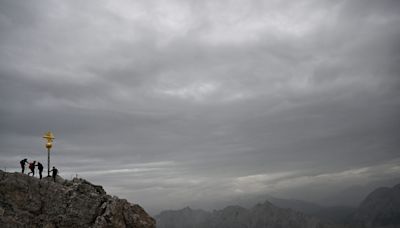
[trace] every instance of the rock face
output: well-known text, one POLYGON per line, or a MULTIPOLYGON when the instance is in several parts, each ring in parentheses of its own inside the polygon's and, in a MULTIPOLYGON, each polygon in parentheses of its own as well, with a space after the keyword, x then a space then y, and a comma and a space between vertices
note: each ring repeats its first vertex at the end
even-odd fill
POLYGON ((155 220, 148 215, 139 205, 132 204, 125 200, 107 195, 101 186, 94 185, 85 180, 76 178, 71 181, 64 180, 60 178, 55 183, 50 179, 39 179, 18 173, 7 173, 0 170, 0 227, 43 227, 47 228, 64 227, 122 227, 155 228, 155 220))
POLYGON ((354 215, 353 219, 355 224, 359 224, 367 228, 396 228, 400 227, 400 184, 399 184, 391 188, 385 187, 379 188, 374 191, 367 196, 362 202, 354 215))
POLYGON ((266 201, 265 203, 257 205, 250 209, 246 209, 239 206, 229 206, 221 210, 213 211, 212 213, 200 210, 194 210, 187 208, 177 211, 166 211, 156 216, 158 228, 265 228, 263 227, 274 228, 324 228, 339 227, 329 224, 324 224, 317 219, 296 211, 289 209, 282 209, 277 207, 266 201))

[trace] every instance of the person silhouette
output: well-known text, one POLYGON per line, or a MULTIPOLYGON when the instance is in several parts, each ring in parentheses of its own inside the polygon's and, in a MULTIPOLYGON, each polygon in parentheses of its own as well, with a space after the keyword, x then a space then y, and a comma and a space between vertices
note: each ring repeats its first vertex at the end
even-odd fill
POLYGON ((25 164, 28 163, 29 164, 26 157, 25 159, 24 157, 24 159, 20 161, 21 169, 22 169, 21 173, 24 173, 25 169, 25 164))
POLYGON ((36 175, 35 174, 35 169, 36 161, 31 162, 33 163, 29 163, 29 169, 32 171, 28 173, 28 177, 32 172, 32 176, 36 175))
POLYGON ((58 173, 58 169, 57 169, 53 166, 52 170, 50 170, 52 173, 53 181, 56 182, 56 177, 58 173))
POLYGON ((42 164, 39 162, 38 163, 36 166, 38 166, 39 175, 40 179, 42 179, 42 175, 43 169, 44 168, 42 164))

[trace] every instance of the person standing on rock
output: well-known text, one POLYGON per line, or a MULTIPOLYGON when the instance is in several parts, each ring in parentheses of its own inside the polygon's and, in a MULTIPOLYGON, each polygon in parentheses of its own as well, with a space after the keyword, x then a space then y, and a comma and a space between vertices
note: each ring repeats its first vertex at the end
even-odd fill
POLYGON ((22 160, 21 159, 20 163, 22 171, 22 175, 24 172, 25 168, 25 164, 28 163, 29 164, 27 160, 27 158, 26 158, 22 160))
POLYGON ((57 169, 53 166, 52 170, 50 170, 52 173, 53 181, 56 182, 56 177, 58 173, 58 169, 57 169))
POLYGON ((44 168, 42 164, 39 162, 38 163, 36 166, 38 166, 39 175, 40 179, 42 179, 42 175, 43 169, 44 168))
POLYGON ((35 174, 35 169, 36 161, 31 162, 33 163, 29 163, 29 169, 32 171, 28 173, 28 177, 32 172, 32 176, 36 175, 35 174))

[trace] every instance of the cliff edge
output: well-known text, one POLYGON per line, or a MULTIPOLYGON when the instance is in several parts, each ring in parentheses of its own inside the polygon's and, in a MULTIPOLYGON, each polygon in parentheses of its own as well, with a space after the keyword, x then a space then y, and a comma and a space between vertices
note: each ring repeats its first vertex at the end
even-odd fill
POLYGON ((141 228, 155 228, 155 220, 146 213, 140 206, 107 194, 101 186, 94 185, 84 179, 62 180, 61 178, 54 182, 50 179, 40 179, 17 173, 7 173, 0 170, 0 227, 43 227, 47 228, 66 227, 91 227, 95 228, 106 227, 122 227, 126 228, 130 227, 141 228))

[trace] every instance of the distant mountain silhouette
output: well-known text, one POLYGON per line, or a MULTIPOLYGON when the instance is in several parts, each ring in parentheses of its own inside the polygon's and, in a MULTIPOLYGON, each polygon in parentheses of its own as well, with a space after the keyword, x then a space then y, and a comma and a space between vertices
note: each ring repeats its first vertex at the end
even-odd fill
POLYGON ((273 204, 280 208, 288 208, 293 210, 302 212, 309 215, 316 217, 326 222, 333 222, 337 224, 346 224, 350 222, 352 218, 352 214, 356 211, 356 207, 342 206, 336 206, 326 207, 310 202, 302 200, 292 199, 286 199, 278 198, 271 196, 267 196, 267 200, 273 204))
POLYGON ((288 208, 306 213, 312 215, 322 210, 324 207, 321 206, 317 204, 302 200, 292 199, 286 199, 273 197, 271 196, 267 196, 267 200, 278 207, 283 208, 288 208))
POLYGON ((358 208, 353 217, 353 224, 360 224, 367 228, 400 228, 400 184, 399 184, 391 188, 385 187, 379 188, 375 190, 366 197, 361 203, 358 208))
POLYGON ((203 210, 193 210, 188 207, 178 210, 174 210, 164 211, 160 213, 160 214, 156 216, 157 224, 157 228, 165 228, 169 227, 184 228, 194 228, 201 227, 201 225, 211 217, 211 213, 203 210))
POLYGON ((335 206, 339 205, 343 206, 358 207, 363 200, 374 190, 383 186, 392 186, 399 182, 399 178, 387 178, 389 179, 377 180, 372 180, 365 184, 361 185, 357 184, 338 191, 327 196, 319 201, 324 203, 323 205, 335 206))
POLYGON ((324 228, 328 227, 343 228, 400 228, 400 184, 390 188, 385 187, 376 189, 367 196, 360 204, 358 208, 343 206, 324 207, 304 201, 299 200, 274 198, 269 196, 269 199, 275 203, 273 205, 269 200, 262 203, 260 203, 249 209, 239 206, 228 206, 221 210, 216 210, 209 212, 202 210, 193 210, 187 207, 181 210, 171 211, 165 211, 156 216, 157 223, 157 227, 162 228, 251 228, 300 228, 304 227, 311 228, 324 228))
POLYGON ((221 210, 215 210, 212 212, 208 212, 201 210, 194 210, 187 208, 176 211, 165 211, 156 216, 157 224, 157 228, 260 228, 264 227, 273 228, 329 228, 340 227, 331 224, 322 222, 316 218, 304 214, 304 213, 288 209, 284 209, 276 207, 272 203, 265 201, 264 203, 256 205, 250 209, 248 209, 238 206, 229 206, 221 210))

